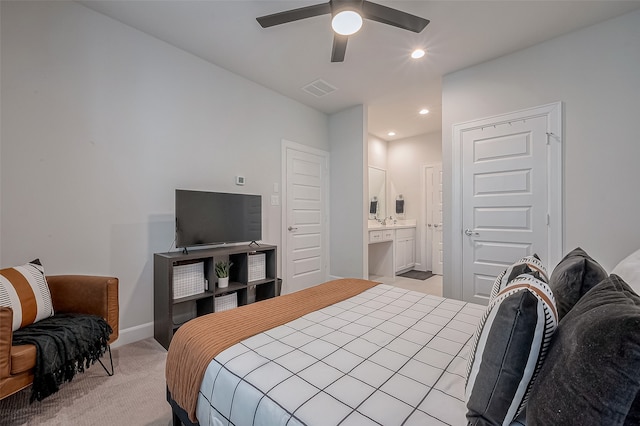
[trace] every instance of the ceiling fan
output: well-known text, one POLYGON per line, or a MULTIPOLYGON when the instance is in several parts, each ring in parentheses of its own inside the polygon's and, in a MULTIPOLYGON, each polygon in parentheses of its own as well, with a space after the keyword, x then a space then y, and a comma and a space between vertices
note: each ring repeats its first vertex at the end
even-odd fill
POLYGON ((395 9, 365 0, 331 0, 327 3, 308 6, 268 15, 257 18, 258 23, 264 28, 330 13, 332 17, 332 26, 334 33, 331 62, 344 62, 348 36, 358 31, 362 24, 362 18, 368 19, 418 33, 422 31, 430 21, 426 19, 395 9))

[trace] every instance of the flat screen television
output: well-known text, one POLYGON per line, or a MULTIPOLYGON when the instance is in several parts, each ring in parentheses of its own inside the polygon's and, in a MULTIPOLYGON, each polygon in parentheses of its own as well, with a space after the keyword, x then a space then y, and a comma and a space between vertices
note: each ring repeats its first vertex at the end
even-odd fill
POLYGON ((262 236, 262 203, 260 195, 239 194, 176 189, 175 196, 176 248, 183 248, 206 245, 217 245, 229 243, 250 242, 261 240, 262 236))

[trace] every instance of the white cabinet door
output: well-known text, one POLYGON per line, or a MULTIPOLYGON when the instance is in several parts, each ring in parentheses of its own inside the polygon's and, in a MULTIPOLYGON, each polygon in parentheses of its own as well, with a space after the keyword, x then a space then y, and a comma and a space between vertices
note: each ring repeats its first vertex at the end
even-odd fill
POLYGON ((406 249, 406 245, 404 240, 400 241, 401 240, 396 240, 395 244, 396 250, 396 265, 395 272, 401 271, 406 268, 406 255, 405 253, 406 249))
POLYGON ((395 244, 396 252, 396 272, 405 271, 411 268, 415 265, 415 228, 404 228, 396 230, 396 240, 395 244))
POLYGON ((406 249, 407 261, 407 267, 413 267, 415 264, 415 239, 409 239, 406 241, 407 245, 406 249))

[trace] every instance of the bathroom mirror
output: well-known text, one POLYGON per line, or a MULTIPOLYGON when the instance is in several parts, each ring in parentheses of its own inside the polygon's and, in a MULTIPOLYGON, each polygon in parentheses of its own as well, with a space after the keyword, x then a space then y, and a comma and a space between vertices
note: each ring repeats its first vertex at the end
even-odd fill
POLYGON ((371 206, 371 202, 374 201, 375 196, 377 200, 377 213, 372 213, 371 207, 370 210, 369 219, 375 219, 377 218, 382 219, 386 217, 386 171, 375 167, 369 166, 368 170, 369 178, 369 206, 371 206))

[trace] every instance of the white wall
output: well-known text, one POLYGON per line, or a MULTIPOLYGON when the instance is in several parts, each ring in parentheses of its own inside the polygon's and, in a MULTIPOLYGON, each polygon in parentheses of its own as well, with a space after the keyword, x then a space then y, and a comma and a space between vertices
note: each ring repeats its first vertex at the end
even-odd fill
POLYGON ((170 249, 174 236, 174 188, 184 188, 259 194, 263 196, 263 241, 280 245, 280 207, 269 205, 274 182, 280 183, 281 139, 285 139, 329 151, 328 116, 282 96, 78 4, 77 2, 2 2, 1 25, 1 89, 2 93, 1 154, 1 233, 2 266, 16 265, 40 257, 48 274, 78 273, 119 276, 121 324, 123 329, 153 322, 153 253, 170 249), (247 177, 244 188, 233 184, 236 174, 247 177))
POLYGON ((452 296, 461 283, 451 283, 448 277, 461 260, 452 256, 451 241, 461 230, 451 229, 451 206, 452 125, 458 123, 558 101, 564 102, 564 163, 565 253, 579 245, 610 271, 621 258, 640 246, 640 229, 638 225, 640 169, 638 165, 640 145, 635 127, 640 114, 640 10, 566 35, 498 59, 447 75, 443 81, 443 157, 445 172, 445 224, 445 296, 452 296))
POLYGON ((389 214, 395 216, 395 199, 398 194, 404 194, 406 211, 405 215, 406 219, 417 219, 420 213, 421 185, 421 174, 423 166, 442 162, 442 137, 440 131, 413 137, 391 141, 385 141, 373 135, 368 135, 368 165, 382 169, 387 171, 387 180, 389 196, 386 209, 389 214))
POLYGON ((331 115, 329 120, 331 151, 330 204, 331 229, 330 234, 330 274, 334 277, 351 277, 362 278, 367 276, 367 259, 365 238, 368 209, 368 187, 364 184, 368 179, 367 159, 366 152, 367 142, 366 138, 367 120, 366 111, 362 105, 357 105, 341 112, 331 115))
POLYGON ((386 170, 387 168, 388 142, 377 137, 373 135, 369 134, 368 137, 368 165, 381 169, 386 170))
POLYGON ((423 166, 436 164, 442 162, 442 137, 440 131, 409 138, 388 142, 388 179, 390 183, 389 194, 388 210, 395 218, 395 200, 398 194, 402 194, 405 200, 405 219, 418 219, 421 211, 422 188, 421 175, 423 166))
POLYGON ((440 131, 388 142, 388 155, 387 159, 388 169, 389 195, 387 213, 396 218, 395 207, 395 201, 398 195, 402 194, 405 201, 405 210, 404 219, 415 220, 418 225, 416 236, 416 269, 425 270, 426 265, 422 264, 424 245, 422 228, 424 224, 422 220, 423 202, 424 198, 423 167, 427 165, 433 165, 442 162, 442 136, 440 131))

